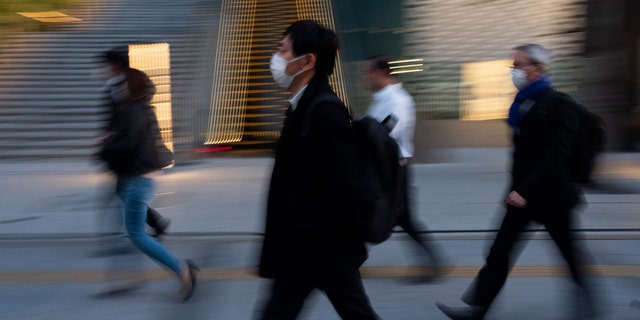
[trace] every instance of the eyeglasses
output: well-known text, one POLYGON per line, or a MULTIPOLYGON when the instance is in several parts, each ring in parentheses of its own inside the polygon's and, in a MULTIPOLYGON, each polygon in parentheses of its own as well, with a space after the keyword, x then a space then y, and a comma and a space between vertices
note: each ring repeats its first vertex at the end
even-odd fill
POLYGON ((532 66, 536 66, 539 64, 534 62, 529 62, 527 63, 514 63, 513 66, 510 67, 510 69, 522 69, 524 67, 532 65, 532 66))

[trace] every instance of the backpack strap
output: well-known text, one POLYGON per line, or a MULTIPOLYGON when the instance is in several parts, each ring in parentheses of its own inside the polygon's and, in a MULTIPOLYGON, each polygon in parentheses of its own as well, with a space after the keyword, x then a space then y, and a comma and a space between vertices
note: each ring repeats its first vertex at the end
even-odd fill
POLYGON ((314 98, 306 111, 304 118, 302 136, 307 136, 310 130, 311 126, 311 122, 312 114, 316 107, 321 104, 325 103, 329 103, 343 106, 342 101, 333 93, 324 93, 319 95, 314 98))
POLYGON ((541 107, 541 110, 548 111, 549 106, 555 97, 557 93, 552 87, 544 89, 542 92, 539 93, 537 98, 535 101, 536 105, 537 103, 540 109, 541 107))
POLYGON ((564 106, 568 106, 569 108, 573 108, 577 113, 581 110, 575 110, 582 106, 576 102, 570 95, 564 92, 555 90, 554 88, 549 88, 544 92, 540 95, 540 99, 536 102, 542 104, 546 108, 550 108, 549 106, 552 104, 560 104, 564 106))

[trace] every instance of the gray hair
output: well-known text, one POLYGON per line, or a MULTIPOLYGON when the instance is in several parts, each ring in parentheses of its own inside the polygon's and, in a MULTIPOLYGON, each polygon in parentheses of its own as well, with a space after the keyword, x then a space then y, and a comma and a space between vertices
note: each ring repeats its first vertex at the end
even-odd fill
POLYGON ((535 64, 544 66, 545 69, 549 69, 552 61, 552 52, 549 50, 538 44, 526 44, 515 47, 514 50, 519 51, 524 51, 527 55, 528 59, 535 64))

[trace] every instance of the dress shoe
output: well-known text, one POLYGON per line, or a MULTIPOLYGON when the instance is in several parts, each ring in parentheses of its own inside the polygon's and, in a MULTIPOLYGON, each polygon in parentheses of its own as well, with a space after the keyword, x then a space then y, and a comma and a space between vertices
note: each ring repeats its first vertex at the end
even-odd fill
POLYGON ((453 320, 482 320, 484 317, 484 313, 481 308, 477 307, 450 307, 443 304, 439 302, 436 302, 436 305, 440 311, 444 313, 448 317, 453 320))
POLYGON ((180 295, 180 300, 183 302, 189 300, 192 296, 195 290, 197 279, 197 272, 200 270, 195 263, 191 260, 185 260, 184 262, 187 268, 186 272, 188 273, 188 278, 181 279, 183 282, 182 289, 180 295))

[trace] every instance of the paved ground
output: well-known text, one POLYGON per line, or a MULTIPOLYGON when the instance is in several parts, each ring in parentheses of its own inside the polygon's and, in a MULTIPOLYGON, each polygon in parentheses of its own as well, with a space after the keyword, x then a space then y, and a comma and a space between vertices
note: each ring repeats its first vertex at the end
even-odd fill
MULTIPOLYGON (((159 178, 153 206, 172 219, 171 234, 163 240, 177 256, 194 258, 203 269, 201 286, 193 300, 185 304, 175 303, 176 281, 146 258, 134 253, 107 257, 96 257, 107 237, 97 235, 107 230, 99 204, 110 181, 94 165, 86 162, 42 162, 24 163, 0 162, 0 175, 4 192, 0 196, 0 255, 4 261, 0 266, 0 319, 215 319, 250 319, 259 308, 266 281, 255 277, 253 270, 261 237, 264 200, 272 159, 222 157, 195 161, 169 170, 159 178), (107 270, 140 271, 144 285, 127 295, 107 298, 99 295, 109 283, 107 270)), ((458 299, 480 266, 494 229, 501 212, 499 203, 506 181, 506 149, 454 149, 436 151, 449 162, 414 165, 418 218, 427 224, 448 256, 446 277, 436 284, 408 284, 418 259, 404 235, 399 233, 386 243, 370 248, 370 258, 362 269, 366 287, 376 311, 385 319, 445 319, 434 306, 435 300, 459 305, 458 299)), ((640 218, 636 215, 640 210, 640 156, 636 154, 607 154, 597 177, 597 184, 587 190, 586 197, 590 204, 580 216, 584 237, 594 262, 590 269, 593 283, 602 297, 603 319, 640 319, 640 312, 629 305, 635 299, 640 299, 640 218)), ((510 279, 490 315, 490 319, 568 319, 571 309, 567 298, 572 289, 556 252, 543 232, 536 232, 521 255, 510 279)), ((307 305, 303 319, 338 319, 325 297, 318 293, 307 305)))

